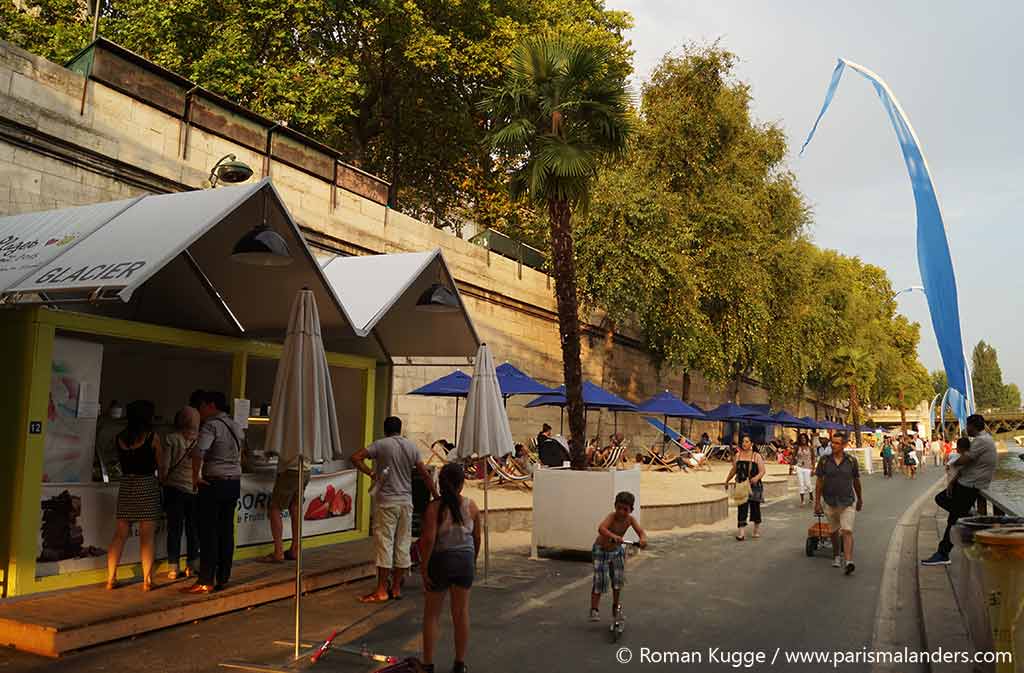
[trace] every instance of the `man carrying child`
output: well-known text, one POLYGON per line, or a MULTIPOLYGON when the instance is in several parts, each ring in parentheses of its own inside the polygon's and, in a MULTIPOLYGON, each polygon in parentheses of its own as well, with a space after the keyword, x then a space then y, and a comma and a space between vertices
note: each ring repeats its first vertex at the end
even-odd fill
POLYGON ((640 548, 645 547, 647 542, 646 533, 632 514, 635 504, 634 494, 623 491, 616 495, 614 503, 615 509, 602 520, 598 528, 598 534, 592 549, 594 571, 593 576, 590 617, 591 622, 600 621, 599 610, 601 595, 607 592, 610 586, 613 593, 613 619, 622 622, 622 613, 620 600, 622 587, 625 581, 624 566, 625 568, 624 535, 631 526, 638 536, 640 548))
POLYGON ((921 561, 923 566, 950 565, 949 555, 953 547, 950 537, 951 529, 958 519, 967 515, 976 502, 980 490, 988 487, 992 480, 997 462, 996 446, 992 437, 985 429, 985 419, 980 415, 968 416, 966 423, 967 434, 970 439, 969 449, 963 451, 959 442, 956 448, 960 456, 949 466, 958 470, 949 487, 935 496, 936 504, 949 512, 945 532, 936 552, 930 557, 921 561))

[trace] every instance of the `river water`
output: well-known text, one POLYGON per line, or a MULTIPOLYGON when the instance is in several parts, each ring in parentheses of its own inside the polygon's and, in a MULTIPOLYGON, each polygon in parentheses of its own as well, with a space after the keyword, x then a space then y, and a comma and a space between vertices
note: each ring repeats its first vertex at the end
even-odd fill
POLYGON ((1024 460, 1021 460, 1022 450, 1018 447, 1011 445, 1008 452, 999 454, 999 460, 994 478, 989 490, 1003 501, 1017 513, 1024 513, 1024 460))

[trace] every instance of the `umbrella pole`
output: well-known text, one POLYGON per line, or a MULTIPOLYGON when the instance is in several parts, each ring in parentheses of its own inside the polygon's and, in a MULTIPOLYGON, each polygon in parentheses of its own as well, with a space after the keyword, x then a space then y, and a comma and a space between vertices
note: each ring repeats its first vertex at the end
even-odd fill
POLYGON ((456 397, 455 418, 455 425, 453 442, 457 445, 458 425, 459 401, 459 397, 456 397))
POLYGON ((564 406, 560 408, 560 435, 564 436, 564 406))
POLYGON ((298 474, 298 496, 299 500, 297 530, 298 539, 293 540, 296 550, 296 580, 295 603, 295 631, 294 656, 296 660, 300 657, 301 606, 302 549, 303 551, 302 536, 303 497, 304 493, 303 475, 304 461, 300 455, 298 474))
MULTIPOLYGON (((662 457, 664 457, 666 450, 668 434, 663 432, 662 451, 662 457)), ((664 414, 663 419, 663 424, 667 429, 667 420, 668 416, 664 414)))
POLYGON ((488 514, 489 510, 488 495, 488 475, 489 465, 486 457, 482 459, 484 475, 484 516, 483 520, 484 530, 484 550, 485 554, 484 565, 484 579, 483 583, 487 584, 489 569, 489 533, 488 514))

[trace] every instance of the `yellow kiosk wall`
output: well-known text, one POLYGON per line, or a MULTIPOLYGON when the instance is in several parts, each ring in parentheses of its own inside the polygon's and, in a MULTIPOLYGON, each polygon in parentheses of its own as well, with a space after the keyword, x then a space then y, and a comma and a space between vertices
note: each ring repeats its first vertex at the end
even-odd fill
MULTIPOLYGON (((283 347, 277 344, 252 341, 64 311, 35 307, 4 311, 0 323, 0 348, 6 361, 0 395, 0 523, 0 569, 3 573, 5 595, 13 596, 104 581, 106 570, 98 569, 37 578, 35 565, 38 549, 42 463, 49 395, 53 341, 58 330, 228 353, 232 355, 231 397, 245 397, 247 361, 250 356, 279 360, 283 347), (30 423, 40 421, 39 434, 30 433, 30 423)), ((378 363, 371 358, 328 352, 328 364, 362 370, 364 405, 363 439, 366 444, 373 440, 378 363)), ((356 503, 356 529, 307 539, 307 548, 365 538, 369 531, 369 479, 359 473, 356 503)), ((271 544, 236 549, 236 559, 249 558, 268 553, 271 544)), ((120 566, 118 577, 137 576, 142 572, 138 563, 120 566)))

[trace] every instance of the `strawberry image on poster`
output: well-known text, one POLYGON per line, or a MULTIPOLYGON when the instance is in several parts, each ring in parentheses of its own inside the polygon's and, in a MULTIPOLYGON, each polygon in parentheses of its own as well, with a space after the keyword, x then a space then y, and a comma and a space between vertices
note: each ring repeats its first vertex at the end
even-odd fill
POLYGON ((343 516, 351 512, 352 506, 352 499, 350 495, 328 483, 323 496, 314 497, 309 503, 304 516, 304 520, 321 520, 333 517, 343 516))

